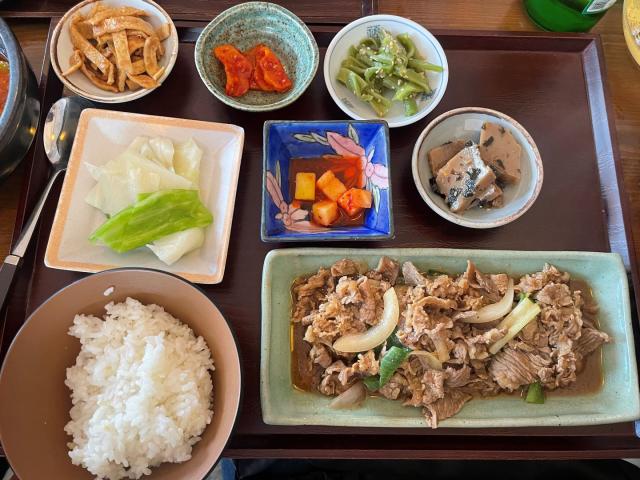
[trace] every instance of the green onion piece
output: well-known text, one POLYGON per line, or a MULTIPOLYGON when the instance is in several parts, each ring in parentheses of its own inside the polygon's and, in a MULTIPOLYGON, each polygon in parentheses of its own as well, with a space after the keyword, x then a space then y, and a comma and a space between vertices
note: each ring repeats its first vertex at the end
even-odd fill
POLYGON ((489 352, 494 355, 523 329, 527 324, 535 319, 541 310, 540 306, 532 301, 526 296, 516 306, 498 325, 497 328, 502 329, 507 329, 506 335, 501 339, 497 341, 489 347, 489 352))
POLYGON ((126 208, 110 218, 94 231, 88 239, 93 243, 99 242, 108 246, 116 252, 121 253, 141 247, 165 236, 195 227, 205 227, 212 223, 213 217, 200 200, 197 190, 187 190, 175 189, 140 195, 136 203, 126 208))
POLYGON ((410 58, 407 65, 417 71, 429 71, 442 72, 444 71, 443 67, 426 61, 415 58, 410 58))
POLYGON ((393 346, 386 352, 380 363, 380 375, 379 386, 381 387, 385 385, 390 379, 399 366, 405 361, 410 351, 410 349, 393 346))
POLYGON ((527 394, 525 400, 527 403, 540 404, 544 404, 545 400, 545 397, 542 385, 538 381, 529 385, 527 390, 527 394))
POLYGON ((365 386, 368 390, 373 391, 378 390, 380 387, 380 379, 378 375, 373 375, 375 376, 364 377, 363 382, 365 386))
POLYGON ((410 58, 414 56, 416 50, 414 42, 410 38, 408 33, 404 33, 397 35, 397 39, 400 43, 405 48, 407 56, 410 58))

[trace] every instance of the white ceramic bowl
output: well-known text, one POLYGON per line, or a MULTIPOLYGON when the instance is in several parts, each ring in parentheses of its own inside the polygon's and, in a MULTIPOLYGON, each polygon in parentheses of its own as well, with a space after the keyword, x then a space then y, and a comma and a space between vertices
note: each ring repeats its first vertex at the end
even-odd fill
MULTIPOLYGON (((120 103, 134 100, 146 95, 155 89, 141 89, 116 93, 103 90, 92 84, 80 70, 66 77, 61 74, 70 67, 69 59, 74 49, 69 35, 68 22, 75 13, 89 14, 96 0, 84 0, 67 11, 55 28, 50 43, 50 57, 53 68, 57 76, 65 86, 76 94, 91 100, 103 103, 120 103)), ((108 6, 131 6, 145 10, 151 15, 143 18, 157 28, 168 22, 171 26, 171 32, 169 37, 162 42, 165 49, 165 53, 158 63, 161 67, 165 67, 165 71, 158 81, 158 87, 168 77, 176 61, 179 43, 176 28, 170 17, 165 10, 152 0, 104 0, 103 3, 108 6)))
POLYGON ((492 228, 507 224, 517 219, 531 207, 539 194, 543 181, 543 166, 537 146, 527 131, 513 118, 494 110, 477 107, 465 107, 446 112, 436 118, 423 130, 414 147, 412 159, 412 171, 415 184, 424 201, 440 216, 454 223, 467 227, 481 229, 492 228), (519 184, 506 186, 504 190, 504 206, 500 208, 472 208, 460 214, 451 212, 443 198, 431 189, 430 180, 433 176, 427 160, 427 151, 449 141, 461 139, 479 141, 481 126, 485 121, 490 121, 498 124, 509 130, 522 147, 521 178, 519 184))
POLYGON ((324 60, 324 75, 327 88, 332 98, 341 109, 353 119, 366 120, 379 118, 369 105, 359 99, 336 79, 342 61, 346 58, 349 47, 357 44, 369 34, 373 29, 381 27, 385 29, 395 36, 402 33, 408 33, 415 44, 418 52, 429 62, 440 65, 444 68, 444 72, 428 72, 427 77, 430 85, 434 91, 433 95, 418 100, 418 113, 408 117, 404 116, 404 108, 401 102, 394 102, 388 114, 383 118, 391 128, 409 125, 423 118, 435 108, 441 100, 445 92, 448 81, 448 65, 445 53, 440 44, 430 32, 417 23, 402 17, 390 15, 373 15, 358 19, 350 23, 337 33, 328 47, 324 60))

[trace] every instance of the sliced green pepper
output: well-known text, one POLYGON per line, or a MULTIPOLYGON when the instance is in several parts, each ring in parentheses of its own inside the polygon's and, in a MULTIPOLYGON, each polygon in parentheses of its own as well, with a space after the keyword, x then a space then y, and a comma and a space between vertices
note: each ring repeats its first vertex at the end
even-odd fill
POLYGON ((420 59, 412 58, 408 62, 408 66, 413 69, 420 72, 429 71, 442 72, 444 71, 443 67, 420 59))
POLYGON ((414 42, 410 38, 408 33, 404 33, 397 35, 397 39, 403 46, 406 51, 407 56, 411 59, 414 55, 416 51, 414 42))
POLYGON ((415 97, 409 97, 411 98, 406 98, 403 100, 404 112, 405 116, 411 116, 417 113, 418 109, 417 104, 415 97))

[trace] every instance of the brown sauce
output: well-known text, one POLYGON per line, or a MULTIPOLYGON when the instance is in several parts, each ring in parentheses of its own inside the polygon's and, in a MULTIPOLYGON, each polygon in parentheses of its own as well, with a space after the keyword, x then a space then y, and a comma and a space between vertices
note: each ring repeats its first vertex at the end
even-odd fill
MULTIPOLYGON (((308 356, 311 346, 303 340, 306 327, 299 324, 291 324, 290 331, 291 361, 291 377, 294 388, 304 391, 312 392, 317 390, 320 371, 317 366, 313 366, 308 356)), ((576 381, 569 386, 552 390, 545 390, 545 395, 551 397, 565 397, 594 394, 602 388, 604 381, 602 366, 602 348, 598 349, 587 356, 581 369, 577 375, 576 381)), ((586 282, 571 278, 570 285, 571 291, 580 290, 586 307, 595 303, 590 286, 586 282)), ((597 317, 593 317, 585 312, 583 316, 589 319, 599 328, 597 317)), ((519 390, 511 393, 502 392, 498 395, 519 396, 524 394, 519 390)), ((478 395, 476 399, 489 399, 493 397, 482 397, 478 395)))
POLYGON ((318 385, 314 380, 314 368, 309 358, 309 353, 311 346, 303 340, 305 327, 300 324, 291 324, 290 330, 291 332, 291 373, 292 383, 295 388, 304 391, 314 391, 318 385))
MULTIPOLYGON (((358 186, 357 183, 361 176, 362 172, 359 157, 346 157, 334 155, 326 155, 321 157, 301 158, 294 158, 290 160, 289 167, 289 198, 298 202, 303 209, 310 211, 314 201, 307 201, 295 200, 295 182, 297 173, 315 173, 316 180, 328 170, 332 170, 335 176, 344 184, 347 189, 358 186)), ((364 224, 364 211, 354 217, 350 217, 341 209, 339 209, 340 216, 336 221, 331 224, 331 227, 358 226, 364 224)), ((326 200, 326 198, 319 189, 316 189, 316 201, 326 200)))

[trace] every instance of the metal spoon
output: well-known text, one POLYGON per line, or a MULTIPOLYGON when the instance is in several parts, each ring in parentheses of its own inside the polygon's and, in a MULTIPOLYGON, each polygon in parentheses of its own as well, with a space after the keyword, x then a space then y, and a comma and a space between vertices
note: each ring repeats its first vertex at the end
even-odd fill
POLYGON ((55 102, 50 109, 46 118, 43 130, 43 140, 45 152, 49 161, 53 167, 53 171, 45 188, 24 227, 15 245, 0 267, 0 311, 4 305, 15 273, 21 261, 25 254, 48 196, 58 176, 62 171, 66 170, 81 110, 94 106, 90 101, 80 97, 64 97, 55 102))

